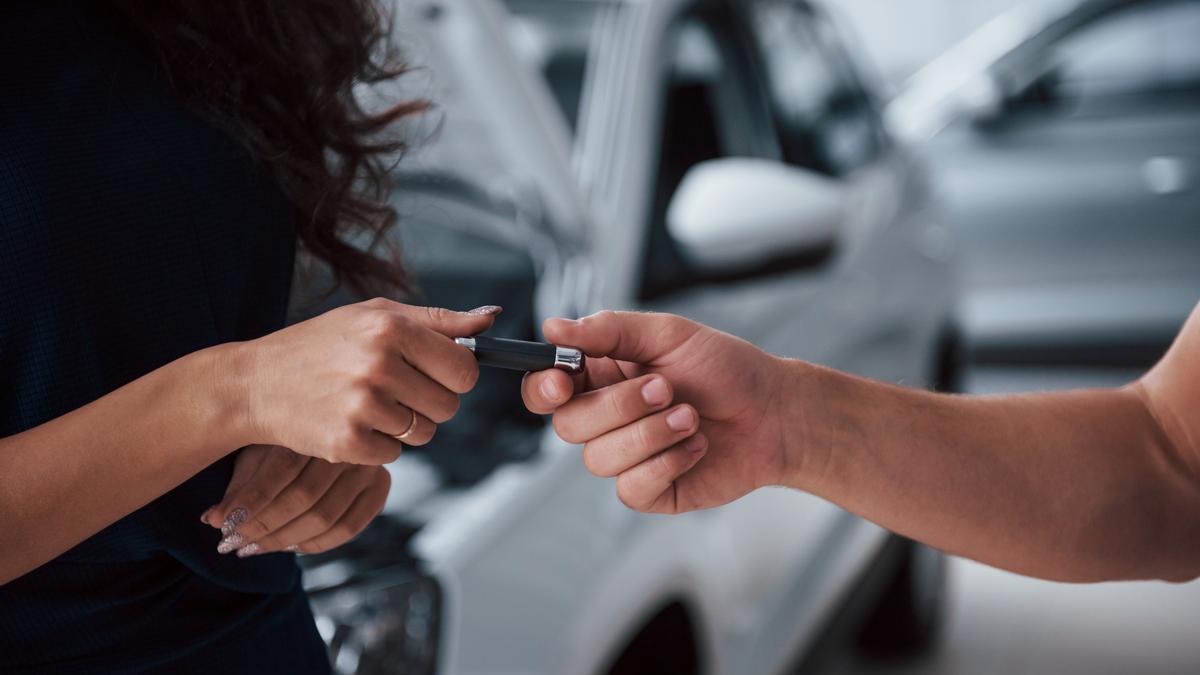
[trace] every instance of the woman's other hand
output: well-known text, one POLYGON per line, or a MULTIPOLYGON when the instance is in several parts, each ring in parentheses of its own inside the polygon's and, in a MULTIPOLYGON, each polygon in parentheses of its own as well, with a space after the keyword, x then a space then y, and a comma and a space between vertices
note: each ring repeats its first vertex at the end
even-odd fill
POLYGON ((298 454, 285 448, 273 446, 251 446, 241 451, 235 462, 234 473, 223 500, 203 514, 201 521, 220 530, 223 536, 217 552, 242 557, 282 551, 310 554, 327 551, 347 543, 364 530, 383 508, 390 488, 390 476, 383 467, 336 464, 298 454))
POLYGON ((485 307, 466 313, 405 305, 380 299, 341 308, 232 349, 229 366, 237 375, 242 410, 238 411, 248 443, 284 446, 301 454, 337 463, 379 465, 395 461, 404 445, 421 446, 431 441, 438 425, 451 419, 459 408, 459 396, 474 388, 480 371, 473 353, 454 343, 454 338, 478 334, 490 328, 501 308, 485 307))

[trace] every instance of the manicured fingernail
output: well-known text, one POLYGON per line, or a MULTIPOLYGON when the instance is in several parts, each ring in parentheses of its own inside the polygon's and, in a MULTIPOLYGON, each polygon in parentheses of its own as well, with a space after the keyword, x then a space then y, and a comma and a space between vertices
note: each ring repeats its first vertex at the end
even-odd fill
POLYGON ((687 407, 682 407, 673 411, 667 416, 666 421, 669 428, 673 431, 678 432, 682 432, 690 430, 693 426, 695 422, 695 415, 691 408, 687 407))
POLYGON ((217 506, 213 506, 206 510, 200 517, 200 522, 207 524, 208 518, 212 514, 216 507, 217 506))
POLYGON ((554 382, 553 378, 548 377, 544 378, 539 387, 542 394, 548 401, 558 401, 560 398, 559 386, 554 382))
POLYGON ((239 507, 229 513, 222 525, 221 529, 222 535, 226 537, 235 532, 238 526, 247 522, 249 514, 246 508, 239 507))
POLYGON ((299 545, 288 545, 284 550, 288 552, 297 553, 300 551, 299 545))
POLYGON ((244 535, 237 533, 232 533, 224 538, 219 544, 217 548, 218 553, 223 555, 234 551, 246 541, 244 535))
POLYGON ((702 454, 708 449, 708 443, 706 438, 701 435, 697 435, 688 439, 683 446, 684 450, 692 454, 702 454))
POLYGON ((261 548, 257 542, 253 542, 240 549, 238 549, 236 555, 240 558, 244 558, 257 555, 261 552, 261 548))
POLYGON ((670 392, 668 387, 666 381, 660 378, 655 378, 642 387, 641 394, 646 404, 653 407, 663 406, 670 402, 670 392))
POLYGON ((503 308, 498 306, 490 305, 477 308, 467 312, 468 315, 475 316, 492 316, 497 315, 503 312, 503 308))

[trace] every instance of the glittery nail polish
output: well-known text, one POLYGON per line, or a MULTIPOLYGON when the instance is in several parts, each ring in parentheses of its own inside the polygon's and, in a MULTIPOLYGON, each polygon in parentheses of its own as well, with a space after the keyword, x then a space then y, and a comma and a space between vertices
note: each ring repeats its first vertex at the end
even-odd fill
POLYGON ((240 558, 244 558, 260 554, 261 548, 257 542, 253 542, 240 549, 238 549, 236 555, 240 558))
POLYGON ((299 545, 290 545, 285 548, 285 551, 295 553, 299 553, 300 549, 299 545))
POLYGON ((484 316, 497 315, 503 311, 501 307, 495 306, 484 306, 469 311, 467 314, 471 316, 484 316))
POLYGON ((228 536, 236 531, 237 527, 244 523, 248 520, 249 514, 245 508, 239 507, 229 513, 222 526, 221 531, 223 536, 228 536))
POLYGON ((245 539, 244 535, 236 533, 231 533, 220 542, 217 548, 218 553, 223 554, 227 554, 234 551, 240 546, 245 543, 245 539))

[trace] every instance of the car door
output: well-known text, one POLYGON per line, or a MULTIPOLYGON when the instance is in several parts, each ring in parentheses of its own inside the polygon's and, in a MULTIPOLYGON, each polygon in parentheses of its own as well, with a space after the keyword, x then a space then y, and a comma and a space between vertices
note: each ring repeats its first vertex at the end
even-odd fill
MULTIPOLYGON (((799 3, 702 3, 669 28, 660 88, 661 105, 646 107, 659 113, 647 122, 662 130, 651 160, 658 163, 646 227, 637 306, 685 315, 753 341, 774 353, 824 362, 889 379, 911 375, 905 320, 892 325, 893 310, 880 311, 888 296, 889 268, 881 265, 871 280, 864 269, 877 255, 891 191, 886 174, 869 172, 882 151, 874 118, 853 117, 860 110, 842 100, 847 83, 811 29, 812 18, 799 3), (817 172, 845 183, 855 213, 832 254, 778 260, 732 276, 699 269, 674 240, 667 222, 672 198, 690 170, 704 162, 729 157, 754 157, 817 172), (763 55, 807 40, 809 48, 791 52, 796 61, 776 63, 776 71, 766 72, 763 55), (766 35, 781 21, 795 30, 766 35), (825 93, 807 98, 809 89, 825 93)), ((739 575, 727 582, 737 590, 724 610, 738 671, 758 672, 787 651, 834 571, 827 564, 856 523, 830 504, 794 491, 764 490, 708 515, 724 529, 739 575)))
MULTIPOLYGON (((683 20, 676 28, 684 60, 663 77, 661 117, 651 122, 662 129, 652 201, 647 222, 638 297, 644 308, 683 314, 743 337, 777 354, 811 360, 879 379, 920 384, 917 325, 924 269, 930 265, 918 255, 920 232, 899 168, 892 162, 874 107, 833 45, 830 31, 807 5, 789 0, 758 0, 736 4, 727 20, 702 25, 711 26, 711 50, 720 58, 721 68, 705 83, 697 66, 703 52, 699 18, 683 20), (711 274, 691 264, 669 231, 666 212, 687 172, 703 162, 724 157, 755 157, 779 162, 837 182, 846 198, 847 212, 831 252, 789 260, 768 260, 735 276, 711 274)), ((941 298, 925 296, 927 306, 945 305, 941 298)))
POLYGON ((1021 53, 994 74, 999 82, 1031 83, 1006 93, 1005 109, 996 119, 953 127, 933 142, 949 213, 967 253, 973 328, 997 359, 1012 356, 1004 345, 1049 347, 1045 358, 1114 358, 1113 347, 1128 347, 1126 357, 1151 362, 1175 333, 1200 293, 1200 83, 1200 3, 1180 0, 1118 4, 1115 10, 1092 18, 1030 54, 1021 53), (1052 348, 1080 344, 1107 348, 1096 357, 1052 348))

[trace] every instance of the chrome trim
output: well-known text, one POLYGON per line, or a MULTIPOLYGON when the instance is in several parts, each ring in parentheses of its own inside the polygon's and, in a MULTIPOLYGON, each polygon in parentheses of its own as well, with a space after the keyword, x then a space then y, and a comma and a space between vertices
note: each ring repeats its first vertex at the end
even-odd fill
POLYGON ((561 347, 556 347, 555 362, 554 366, 572 373, 579 373, 583 371, 585 367, 585 356, 580 350, 576 349, 561 347))

